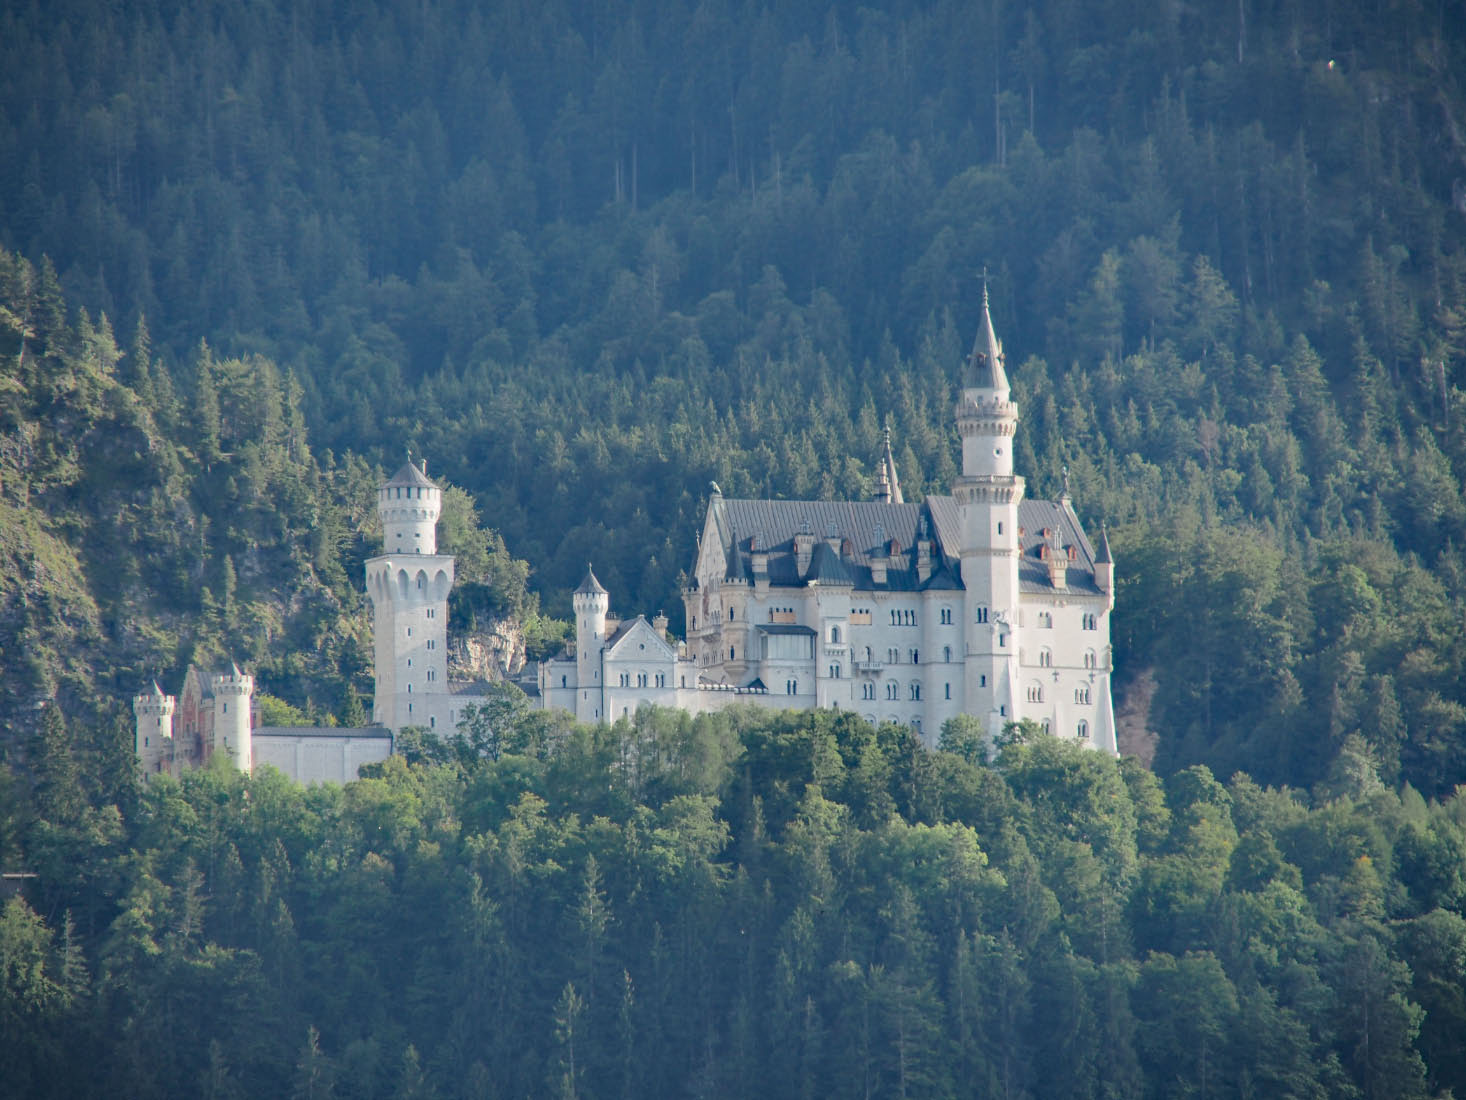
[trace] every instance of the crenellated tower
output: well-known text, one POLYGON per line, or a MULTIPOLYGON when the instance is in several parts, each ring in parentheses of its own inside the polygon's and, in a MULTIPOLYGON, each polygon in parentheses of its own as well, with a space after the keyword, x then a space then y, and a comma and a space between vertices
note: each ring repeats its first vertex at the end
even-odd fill
POLYGON ((410 460, 379 489, 378 510, 383 529, 384 554, 365 562, 366 588, 373 605, 376 682, 373 721, 397 731, 406 725, 448 730, 451 717, 447 676, 447 600, 454 581, 454 557, 437 553, 436 526, 441 510, 441 489, 410 460))
POLYGON ((1013 474, 1013 442, 1018 420, 1018 407, 1011 401, 1002 348, 992 325, 987 289, 984 284, 981 318, 955 414, 962 445, 962 472, 952 487, 961 522, 960 558, 965 600, 963 709, 970 714, 988 717, 990 736, 996 736, 1007 721, 1017 719, 1019 634, 1019 582, 1020 534, 1017 512, 1025 490, 1024 479, 1013 474))
POLYGON ((166 771, 176 774, 174 759, 173 721, 176 707, 176 698, 164 693, 155 680, 150 692, 133 697, 133 706, 135 717, 135 749, 142 775, 146 777, 166 771))
POLYGON ((238 770, 247 773, 251 771, 253 763, 251 717, 251 706, 254 687, 253 677, 239 669, 238 665, 231 665, 229 670, 214 674, 210 681, 214 702, 214 718, 211 754, 226 754, 238 770))
POLYGON ((577 690, 575 708, 576 719, 582 722, 597 723, 605 719, 601 712, 604 695, 602 677, 602 652, 605 644, 609 597, 607 590, 601 585, 588 563, 586 577, 573 594, 572 600, 576 623, 577 690))

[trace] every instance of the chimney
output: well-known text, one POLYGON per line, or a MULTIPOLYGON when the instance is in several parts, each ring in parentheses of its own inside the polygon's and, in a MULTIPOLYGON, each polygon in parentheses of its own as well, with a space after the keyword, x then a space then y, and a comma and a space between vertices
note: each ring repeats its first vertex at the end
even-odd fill
POLYGON ((662 639, 667 641, 669 621, 667 616, 663 613, 660 610, 653 619, 652 624, 654 629, 662 639))
POLYGON ((1069 552, 1062 544, 1060 533, 1055 529, 1045 529, 1044 533, 1045 541, 1041 550, 1041 555, 1047 567, 1051 584, 1056 590, 1067 587, 1067 570, 1070 558, 1069 552))
POLYGON ((801 531, 795 534, 794 541, 797 573, 802 578, 807 574, 810 564, 814 543, 814 538, 807 519, 803 524, 801 531))

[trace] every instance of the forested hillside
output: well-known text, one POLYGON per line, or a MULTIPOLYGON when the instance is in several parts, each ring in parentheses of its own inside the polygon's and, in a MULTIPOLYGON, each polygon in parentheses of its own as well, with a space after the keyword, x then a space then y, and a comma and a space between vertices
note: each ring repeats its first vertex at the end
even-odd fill
MULTIPOLYGON (((1085 519, 1108 518, 1120 558, 1119 687, 1141 684, 1164 771, 1199 761, 1276 782, 1315 783, 1350 735, 1361 736, 1385 780, 1445 793, 1466 775, 1462 357, 1466 331, 1466 104, 1462 31, 1445 2, 1201 5, 933 3, 877 6, 614 0, 605 4, 333 3, 122 5, 36 1, 0 11, 0 243, 32 264, 31 286, 5 289, 6 399, 22 401, 0 440, 7 501, 37 489, 36 553, 54 556, 45 623, 97 639, 80 675, 124 695, 150 670, 178 671, 194 635, 264 664, 295 708, 344 712, 362 681, 357 561, 370 545, 363 487, 409 445, 462 488, 555 612, 589 557, 623 609, 679 613, 676 591, 710 477, 734 495, 840 496, 866 493, 881 426, 891 420, 907 492, 946 488, 955 467, 949 408, 986 267, 1022 410, 1019 462, 1034 495, 1054 495, 1065 464, 1085 519), (69 315, 71 368, 57 375, 23 352, 33 326, 57 333, 69 315), (55 431, 96 467, 80 480, 39 456, 55 431), (80 421, 51 411, 56 378, 83 405, 80 421)), ((6 569, 7 601, 24 600, 28 573, 6 569)), ((31 650, 9 646, 6 673, 31 650)))
MULTIPOLYGON (((66 779, 65 739, 56 740, 25 836, 40 884, 0 911, 0 1096, 27 1097, 826 1097, 1422 1099, 1466 1092, 1460 1035, 1466 1026, 1466 801, 1428 804, 1408 786, 1397 797, 1361 770, 1338 773, 1312 800, 1190 767, 1168 778, 1040 734, 985 765, 956 729, 947 752, 926 751, 908 729, 872 727, 854 715, 735 712, 697 718, 649 710, 608 730, 521 712, 502 694, 457 744, 428 743, 347 787, 297 788, 273 771, 247 778, 225 767, 154 782, 120 820, 66 779)), ((13 802, 0 796, 0 830, 14 830, 13 802)))

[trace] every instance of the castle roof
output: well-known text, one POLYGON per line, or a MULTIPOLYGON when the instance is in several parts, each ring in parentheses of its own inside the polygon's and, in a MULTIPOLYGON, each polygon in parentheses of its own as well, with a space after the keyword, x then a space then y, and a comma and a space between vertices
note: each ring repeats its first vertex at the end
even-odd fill
POLYGON ((607 595, 607 591, 596 578, 591 567, 588 562, 587 571, 584 579, 575 591, 574 595, 607 595))
POLYGON ((996 336, 990 313, 987 287, 984 283, 981 319, 969 361, 964 384, 968 388, 978 388, 1005 392, 1010 389, 1004 368, 1004 358, 1001 344, 996 336))
MULTIPOLYGON (((878 501, 780 501, 715 498, 711 505, 724 558, 726 578, 753 582, 753 552, 766 556, 768 581, 772 586, 802 587, 813 579, 822 584, 847 584, 859 591, 961 590, 959 554, 961 528, 956 502, 951 496, 931 495, 922 503, 886 503, 878 501), (931 572, 923 581, 916 570, 916 543, 925 530, 932 541, 931 572), (810 535, 815 539, 807 569, 800 573, 795 535, 810 535), (875 583, 871 560, 887 560, 885 583, 875 583)), ((1051 593, 1055 590, 1042 554, 1046 531, 1054 531, 1061 545, 1074 551, 1066 570, 1066 593, 1101 595, 1094 578, 1096 554, 1071 507, 1065 502, 1026 500, 1019 503, 1020 544, 1019 589, 1026 594, 1051 593)))
POLYGON ((1109 564, 1113 564, 1113 560, 1110 548, 1106 526, 1102 522, 1100 532, 1098 553, 1095 559, 1096 563, 1109 564))
POLYGON ((394 475, 390 480, 386 482, 384 487, 404 487, 408 486, 437 488, 436 484, 409 459, 394 475))

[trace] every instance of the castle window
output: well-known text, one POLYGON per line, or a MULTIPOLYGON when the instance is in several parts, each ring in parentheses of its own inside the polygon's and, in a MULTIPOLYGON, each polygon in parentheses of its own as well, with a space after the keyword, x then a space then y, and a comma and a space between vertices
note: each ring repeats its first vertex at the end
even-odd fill
POLYGON ((150 740, 149 738, 145 736, 145 747, 148 747, 150 744, 150 740))
POLYGON ((944 662, 951 662, 951 646, 943 646, 943 658, 944 662))
POLYGON ((909 651, 911 664, 915 665, 919 664, 919 650, 914 648, 909 651))
POLYGON ((870 683, 866 683, 862 685, 862 699, 867 700, 873 700, 875 696, 874 684, 870 683))
POLYGON ((786 694, 791 696, 797 694, 797 681, 792 679, 786 681, 786 694))
POLYGON ((950 682, 944 684, 944 695, 945 699, 950 700, 951 698, 951 687, 950 682))
POLYGON ((411 638, 412 636, 412 628, 407 626, 406 631, 406 637, 411 638))
POLYGON ((841 665, 837 663, 829 666, 829 674, 832 679, 837 679, 841 678, 841 665))
MULTIPOLYGON (((413 711, 413 705, 410 701, 407 708, 410 715, 413 711)), ((410 685, 409 688, 410 691, 410 685)))
POLYGON ((1007 635, 1003 634, 999 634, 999 648, 1006 648, 1007 635))
POLYGON ((640 672, 637 676, 637 686, 640 688, 644 688, 648 686, 648 677, 646 672, 640 672))
POLYGON ((682 689, 686 687, 685 675, 680 677, 679 685, 682 689))
POLYGON ((630 673, 620 673, 619 682, 619 686, 624 687, 630 687, 630 673))
POLYGON ((431 619, 435 618, 435 609, 430 608, 426 610, 426 618, 431 619))
POLYGON ((1082 621, 1082 629, 1087 630, 1097 630, 1097 616, 1093 613, 1084 613, 1082 621))
POLYGON ((736 659, 736 647, 730 647, 729 652, 729 660, 731 661, 736 659))
POLYGON ((435 681, 436 675, 435 670, 429 669, 427 672, 427 680, 431 682, 435 681))
POLYGON ((1043 689, 1041 684, 1036 682, 1029 685, 1027 692, 1027 701, 1034 703, 1043 703, 1043 689))
POLYGON ((567 677, 566 675, 562 675, 561 680, 561 684, 562 688, 568 687, 567 677))
POLYGON ((408 668, 412 668, 412 659, 408 658, 406 663, 408 668))
POLYGON ((663 688, 666 686, 665 681, 665 674, 659 672, 655 677, 655 686, 659 688, 663 688))
POLYGON ((888 648, 888 663, 893 664, 899 664, 899 650, 895 648, 888 648))
POLYGON ((830 630, 830 640, 832 644, 839 644, 841 640, 840 630, 838 626, 832 626, 830 630))
POLYGON ((1050 720, 1046 718, 1041 720, 1040 724, 1042 731, 1046 735, 1050 733, 1050 720))
POLYGON ((1085 651, 1084 658, 1084 668, 1091 669, 1097 668, 1097 657, 1095 651, 1091 649, 1085 651))
POLYGON ((1006 705, 1000 705, 1000 717, 1006 717, 1006 705))
POLYGON ((228 714, 228 706, 227 702, 222 702, 222 713, 228 714))
POLYGON ((1052 613, 1045 611, 1038 614, 1038 626, 1041 628, 1052 628, 1052 613))
POLYGON ((736 620, 736 607, 730 605, 728 612, 728 618, 730 622, 736 620))
POLYGON ((413 687, 411 683, 406 684, 407 693, 412 693, 413 687))
POLYGON ((1076 704, 1089 704, 1091 701, 1091 693, 1088 685, 1082 685, 1075 690, 1075 700, 1076 704))
POLYGON ((921 686, 919 682, 912 682, 910 686, 910 699, 913 701, 920 701, 921 697, 921 686))
POLYGON ((985 606, 978 606, 975 611, 975 617, 974 621, 979 624, 986 624, 988 621, 988 608, 985 606))
POLYGON ((1089 726, 1087 721, 1082 720, 1077 723, 1077 737, 1082 740, 1087 740, 1089 736, 1089 726))
POLYGON ((895 700, 898 696, 899 685, 895 682, 888 682, 886 686, 886 698, 889 700, 895 700))
POLYGON ((948 607, 943 607, 940 612, 940 623, 943 625, 950 625, 952 622, 952 610, 948 607))
POLYGON ((436 724, 436 720, 435 716, 430 716, 429 723, 431 728, 435 728, 436 724))
POLYGON ((1052 667, 1052 655, 1051 650, 1047 647, 1042 647, 1039 653, 1039 663, 1040 667, 1052 667))
MULTIPOLYGON (((1003 535, 1003 525, 1000 520, 997 524, 997 535, 1003 535)), ((995 450, 995 455, 1001 455, 1001 449, 1000 449, 995 450)))
POLYGON ((985 687, 987 686, 985 674, 979 677, 980 682, 979 685, 981 687, 985 687))

